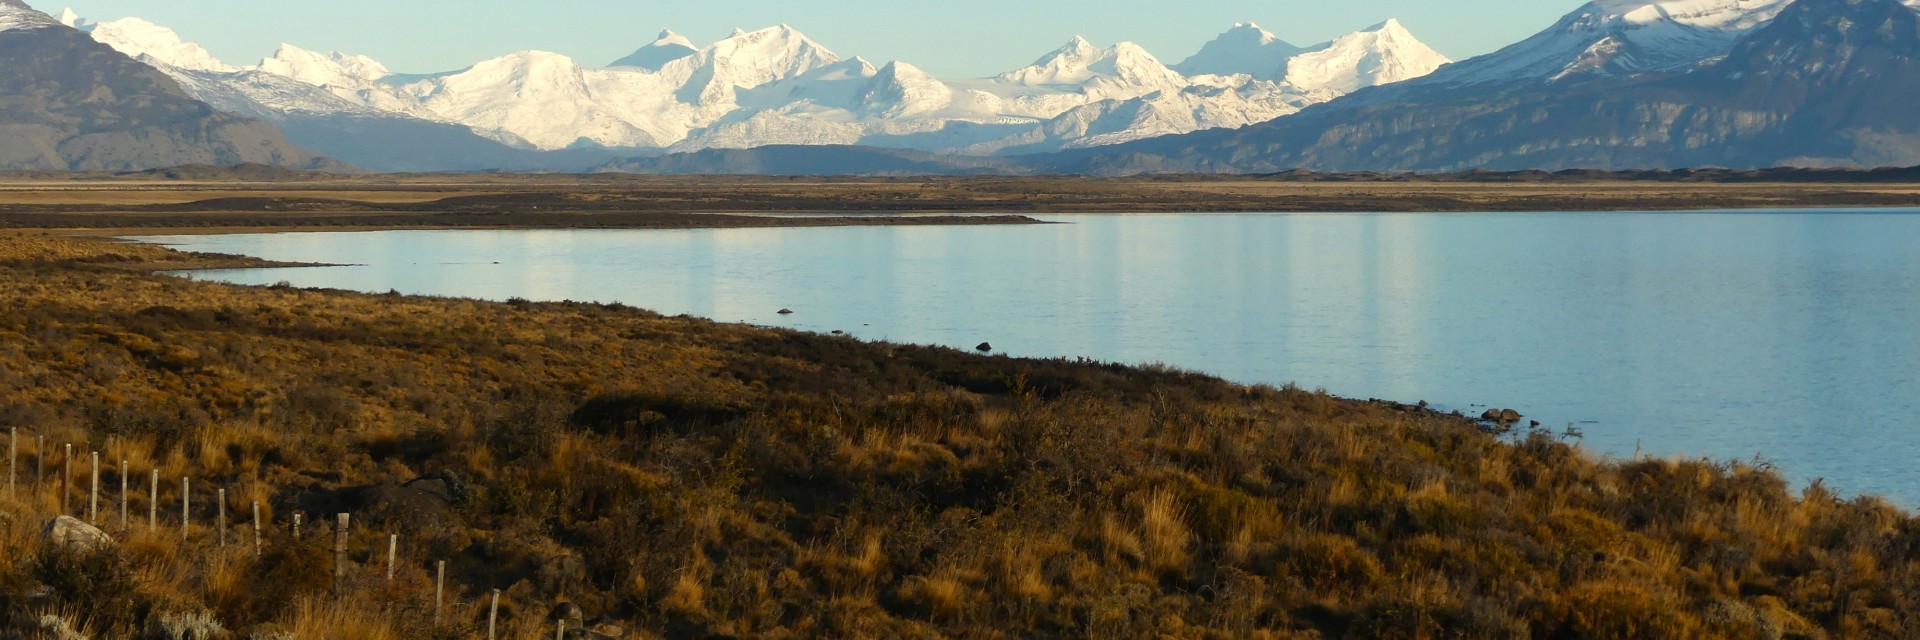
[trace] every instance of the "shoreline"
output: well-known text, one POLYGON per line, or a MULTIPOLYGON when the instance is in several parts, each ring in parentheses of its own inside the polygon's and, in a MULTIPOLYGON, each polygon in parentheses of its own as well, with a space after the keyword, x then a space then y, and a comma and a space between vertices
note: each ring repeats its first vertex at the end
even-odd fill
POLYGON ((1243 177, 1105 179, 1060 177, 1044 178, 802 179, 767 177, 710 178, 561 176, 368 176, 315 183, 199 182, 163 183, 91 183, 81 187, 47 181, 0 181, 0 230, 35 230, 80 235, 190 235, 277 232, 463 229, 653 229, 1042 224, 1034 215, 1406 213, 1623 212, 1747 211, 1769 209, 1920 208, 1920 183, 1832 182, 1685 182, 1642 180, 1552 180, 1536 182, 1408 181, 1312 181, 1243 177))
MULTIPOLYGON (((1287 637, 1349 637, 1358 629, 1422 631, 1409 620, 1475 620, 1491 636, 1591 636, 1631 628, 1651 637, 1761 637, 1768 629, 1899 638, 1920 619, 1908 605, 1920 519, 1882 499, 1848 499, 1819 484, 1800 491, 1768 464, 1677 459, 1610 460, 1543 433, 1508 438, 1483 422, 1426 407, 1231 381, 1175 368, 1009 357, 658 314, 619 304, 504 302, 206 282, 131 270, 140 263, 184 261, 167 247, 47 234, 0 234, 0 374, 0 404, 15 421, 26 482, 1 499, 0 539, 31 550, 51 517, 89 503, 76 476, 93 444, 106 486, 133 477, 136 509, 160 504, 160 524, 133 527, 86 565, 9 553, 0 596, 88 616, 99 637, 130 637, 153 624, 135 613, 192 606, 237 635, 353 626, 361 637, 412 637, 485 624, 487 594, 504 594, 504 620, 517 638, 551 633, 547 611, 572 611, 631 637, 722 636, 769 619, 753 612, 788 611, 785 636, 814 637, 857 625, 876 637, 1078 634, 1121 593, 1139 594, 1122 624, 1157 624, 1165 637, 1249 637, 1255 626, 1210 613, 1222 605, 1287 637), (445 620, 419 605, 442 581, 456 606, 445 620), (244 544, 248 504, 268 535, 244 544), (128 606, 92 608, 99 583, 128 606), (285 534, 304 513, 312 539, 285 534), (1835 612, 1832 594, 1843 590, 1854 605, 1835 612), (328 532, 329 513, 353 526, 328 532)), ((39 619, 0 620, 0 636, 29 636, 39 619)))

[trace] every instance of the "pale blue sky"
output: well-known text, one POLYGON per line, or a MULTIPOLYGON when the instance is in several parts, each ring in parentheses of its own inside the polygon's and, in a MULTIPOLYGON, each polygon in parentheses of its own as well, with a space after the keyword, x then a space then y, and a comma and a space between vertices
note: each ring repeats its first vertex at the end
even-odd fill
MULTIPOLYGON (((703 45, 739 27, 750 29, 788 22, 843 56, 859 55, 880 62, 901 58, 942 77, 987 76, 1022 66, 1078 34, 1103 45, 1122 40, 1138 42, 1172 65, 1236 22, 1253 20, 1295 44, 1312 44, 1395 17, 1434 48, 1457 59, 1488 52, 1541 30, 1582 0, 1011 0, 908 2, 900 0, 544 0, 536 2, 493 0, 325 0, 317 3, 252 0, 71 0, 69 7, 94 20, 138 16, 172 27, 230 63, 252 64, 285 41, 308 49, 369 54, 399 72, 420 73, 456 70, 477 61, 518 50, 537 49, 566 53, 594 66, 605 64, 652 40, 661 28, 673 28, 703 45)), ((59 12, 58 0, 27 0, 41 10, 59 12)))

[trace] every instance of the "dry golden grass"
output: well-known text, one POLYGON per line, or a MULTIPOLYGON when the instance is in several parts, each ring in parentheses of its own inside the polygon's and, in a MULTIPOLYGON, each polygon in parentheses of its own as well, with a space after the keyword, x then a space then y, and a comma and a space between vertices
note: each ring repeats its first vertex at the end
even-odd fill
MULTIPOLYGON (((500 588, 505 637, 551 637, 554 605, 573 602, 591 623, 631 637, 1017 638, 1906 638, 1920 623, 1920 520, 1875 498, 1844 499, 1819 486, 1797 492, 1765 465, 1679 460, 1600 461, 1541 433, 1504 439, 1463 418, 1291 389, 1247 387, 1168 369, 1003 359, 658 316, 617 306, 486 302, 215 285, 99 268, 90 241, 0 241, 0 429, 22 428, 22 475, 17 495, 0 499, 0 559, 0 635, 30 633, 50 613, 107 637, 141 637, 164 615, 209 614, 238 638, 472 638, 484 632, 488 595, 500 588), (77 554, 39 547, 38 526, 60 507, 53 486, 71 442, 76 462, 103 453, 103 524, 122 541, 107 554, 77 554), (331 513, 350 510, 349 571, 334 593, 331 513), (431 601, 434 562, 448 562, 448 605, 436 626, 431 601), (184 543, 179 530, 180 478, 191 477, 195 528, 184 543), (119 460, 129 461, 131 530, 118 523, 119 460), (268 523, 262 556, 252 554, 250 505, 257 500, 268 523), (218 546, 214 495, 228 490, 229 546, 218 546), (149 472, 161 472, 158 527, 147 527, 149 472), (446 497, 402 485, 419 478, 462 485, 446 497), (384 579, 386 536, 400 536, 395 580, 384 579)), ((84 481, 68 493, 70 513, 88 497, 84 481)))

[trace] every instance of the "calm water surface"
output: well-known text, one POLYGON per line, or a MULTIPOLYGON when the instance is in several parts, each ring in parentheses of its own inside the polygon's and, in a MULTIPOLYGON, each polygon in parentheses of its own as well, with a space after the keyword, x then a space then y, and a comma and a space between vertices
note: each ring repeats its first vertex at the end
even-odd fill
POLYGON ((985 340, 1013 355, 1169 363, 1247 382, 1296 383, 1348 396, 1430 401, 1443 407, 1512 406, 1554 428, 1577 425, 1587 447, 1620 456, 1648 454, 1773 460, 1801 480, 1822 477, 1844 492, 1876 492, 1920 506, 1920 210, 1661 214, 1479 214, 1059 216, 1048 226, 635 231, 424 231, 147 238, 184 248, 362 267, 199 272, 195 278, 498 299, 617 301, 669 313, 968 348, 985 340))

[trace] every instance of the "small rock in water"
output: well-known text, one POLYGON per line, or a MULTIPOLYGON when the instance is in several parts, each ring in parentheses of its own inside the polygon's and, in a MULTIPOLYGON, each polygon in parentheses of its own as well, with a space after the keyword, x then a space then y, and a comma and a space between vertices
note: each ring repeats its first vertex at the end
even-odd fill
POLYGON ((792 315, 795 313, 793 310, 784 308, 777 312, 781 315, 792 315))
POLYGON ((60 516, 49 521, 43 529, 43 538, 47 543, 65 548, 83 550, 93 550, 113 544, 113 539, 100 529, 70 516, 60 516))
POLYGON ((1498 423, 1505 425, 1519 422, 1524 416, 1518 412, 1512 409, 1488 409, 1481 417, 1482 421, 1498 423))
POLYGON ((991 353, 994 349, 993 345, 988 342, 984 342, 976 347, 976 350, 983 353, 991 353))

